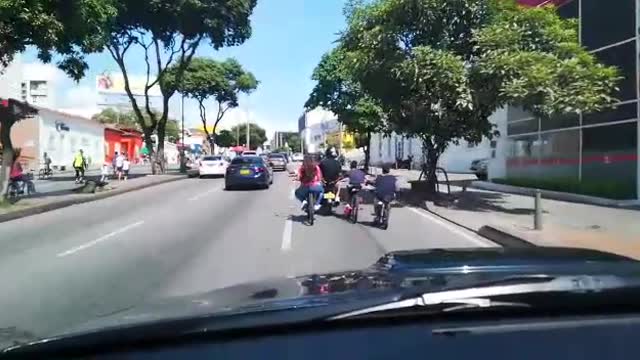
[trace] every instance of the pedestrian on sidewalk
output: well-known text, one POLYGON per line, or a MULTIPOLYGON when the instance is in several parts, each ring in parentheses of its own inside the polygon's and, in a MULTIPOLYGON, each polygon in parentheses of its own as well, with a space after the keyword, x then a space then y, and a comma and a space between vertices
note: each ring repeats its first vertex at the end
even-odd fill
POLYGON ((116 173, 118 177, 118 180, 121 181, 123 173, 123 168, 124 158, 123 153, 121 153, 117 155, 115 159, 115 163, 116 173))
POLYGON ((124 177, 124 181, 127 181, 130 168, 130 161, 127 155, 124 156, 124 157, 122 169, 124 177))
POLYGON ((109 172, 110 168, 109 170, 110 163, 105 160, 102 165, 101 170, 101 178, 100 182, 103 183, 104 183, 108 180, 109 172))
POLYGON ((75 171, 75 180, 76 184, 80 183, 80 182, 84 181, 85 170, 87 166, 82 149, 80 149, 76 155, 75 155, 73 163, 73 167, 75 171))

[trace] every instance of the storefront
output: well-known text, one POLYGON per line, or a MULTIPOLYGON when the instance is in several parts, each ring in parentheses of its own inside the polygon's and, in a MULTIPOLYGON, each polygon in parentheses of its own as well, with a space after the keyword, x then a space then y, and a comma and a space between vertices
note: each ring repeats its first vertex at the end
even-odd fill
POLYGON ((113 158, 116 152, 126 154, 133 163, 140 163, 141 150, 143 146, 143 142, 142 133, 135 129, 121 128, 111 125, 107 125, 104 132, 106 161, 110 162, 113 161, 113 158))

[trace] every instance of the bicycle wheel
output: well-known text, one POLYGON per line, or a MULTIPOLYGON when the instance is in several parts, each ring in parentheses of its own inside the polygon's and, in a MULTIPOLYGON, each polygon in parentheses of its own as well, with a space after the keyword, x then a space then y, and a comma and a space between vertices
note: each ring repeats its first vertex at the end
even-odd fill
POLYGON ((388 228, 389 222, 390 208, 390 203, 385 203, 385 204, 382 208, 381 224, 381 228, 385 230, 388 228))
POLYGON ((313 225, 314 223, 314 208, 315 202, 314 195, 310 190, 307 196, 307 209, 308 221, 309 225, 313 225))
POLYGON ((355 224, 357 221, 358 214, 359 208, 357 196, 356 194, 352 194, 351 203, 351 212, 349 217, 351 222, 355 224))
POLYGON ((46 170, 44 169, 40 169, 38 173, 38 179, 42 180, 45 179, 45 178, 47 174, 46 175, 46 170))
POLYGON ((19 189, 17 184, 13 183, 10 183, 8 186, 6 195, 8 200, 15 200, 18 196, 19 189))

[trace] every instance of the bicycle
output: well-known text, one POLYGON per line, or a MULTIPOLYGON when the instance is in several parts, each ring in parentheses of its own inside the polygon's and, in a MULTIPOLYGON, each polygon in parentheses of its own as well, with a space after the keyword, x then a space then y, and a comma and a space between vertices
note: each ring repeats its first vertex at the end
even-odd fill
POLYGON ((349 221, 353 223, 353 224, 357 223, 360 202, 358 194, 361 188, 355 187, 349 189, 350 195, 350 205, 351 209, 348 217, 349 221))
POLYGON ((15 181, 11 181, 8 185, 7 192, 7 199, 11 200, 15 200, 21 196, 19 195, 23 195, 30 196, 36 192, 34 183, 32 181, 32 176, 27 175, 27 179, 15 181), (26 194, 24 193, 26 188, 26 194))
POLYGON ((378 227, 384 230, 388 229, 390 212, 391 206, 391 199, 381 200, 377 199, 376 212, 376 216, 374 222, 378 227))
POLYGON ((308 224, 312 226, 314 223, 314 211, 315 211, 314 207, 315 201, 313 192, 309 191, 307 195, 307 203, 306 207, 307 217, 308 224))
POLYGON ((38 179, 42 180, 44 179, 51 178, 53 174, 53 169, 49 168, 41 168, 38 173, 38 179))

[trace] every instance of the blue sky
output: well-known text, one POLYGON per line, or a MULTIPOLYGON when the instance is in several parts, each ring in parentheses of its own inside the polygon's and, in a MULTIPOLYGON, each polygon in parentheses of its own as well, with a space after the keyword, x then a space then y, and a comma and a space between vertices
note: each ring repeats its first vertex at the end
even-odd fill
MULTIPOLYGON (((315 66, 323 53, 330 49, 344 23, 342 12, 344 0, 259 0, 252 17, 253 36, 242 45, 217 51, 208 46, 201 46, 197 55, 222 59, 229 57, 235 57, 261 81, 258 90, 251 95, 248 102, 243 100, 241 107, 248 110, 252 119, 267 129, 270 137, 273 130, 294 130, 297 126, 297 119, 303 111, 303 105, 313 85, 310 77, 315 66)), ((78 84, 73 84, 69 79, 61 79, 57 83, 57 106, 75 108, 93 105, 95 102, 90 93, 95 89, 95 76, 107 70, 116 72, 117 66, 108 54, 94 54, 89 57, 90 70, 86 77, 78 84)), ((127 62, 130 73, 142 75, 145 68, 142 59, 134 53, 127 62)), ((199 121, 195 104, 188 101, 185 107, 188 122, 195 126, 199 121)), ((239 120, 239 110, 228 119, 223 119, 221 125, 229 125, 239 120)), ((172 99, 172 113, 177 114, 179 110, 177 99, 172 99)), ((33 53, 28 53, 23 61, 28 62, 34 59, 33 53)))

